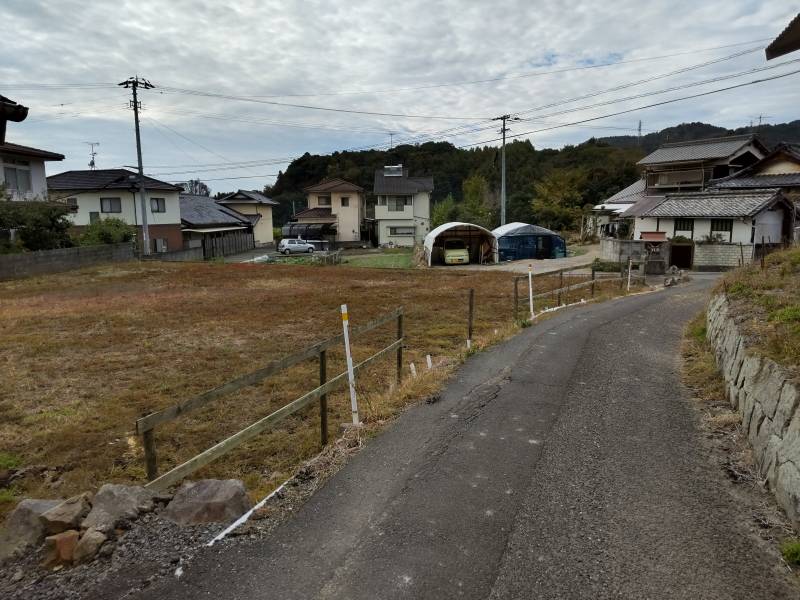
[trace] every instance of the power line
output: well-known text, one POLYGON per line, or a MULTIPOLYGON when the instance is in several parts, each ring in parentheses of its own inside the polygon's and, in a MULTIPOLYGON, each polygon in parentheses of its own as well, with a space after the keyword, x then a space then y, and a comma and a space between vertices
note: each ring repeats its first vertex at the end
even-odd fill
MULTIPOLYGON (((774 80, 800 73, 800 69, 790 72, 776 75, 766 78, 743 83, 696 94, 667 100, 616 112, 572 122, 520 133, 509 137, 519 137, 565 127, 579 125, 584 123, 638 111, 645 109, 668 104, 680 101, 702 97, 718 93, 774 80)), ((500 138, 462 145, 459 147, 468 147, 480 145, 502 140, 500 138)))
MULTIPOLYGON (((800 62, 800 58, 774 65, 768 65, 730 74, 662 89, 621 98, 617 98, 593 104, 570 108, 542 115, 545 118, 559 115, 608 105, 626 101, 670 92, 731 79, 764 71, 771 70, 800 62)), ((521 115, 536 112, 541 108, 537 108, 529 109, 512 113, 510 114, 521 115)), ((548 106, 558 106, 562 103, 553 103, 548 106)))
POLYGON ((429 115, 409 114, 359 110, 290 103, 272 101, 245 96, 240 96, 165 86, 161 90, 169 92, 193 96, 216 98, 277 106, 329 112, 402 118, 415 119, 438 120, 483 120, 489 117, 463 117, 439 115, 429 115))
MULTIPOLYGON (((394 88, 383 89, 339 91, 311 93, 259 95, 251 96, 255 98, 278 98, 311 97, 395 93, 409 91, 416 91, 449 87, 456 87, 543 76, 560 73, 609 67, 619 65, 663 59, 686 55, 712 51, 767 41, 772 38, 764 38, 750 41, 674 53, 663 55, 595 64, 536 71, 489 78, 394 88)), ((763 46, 744 52, 747 53, 762 50, 763 46)))

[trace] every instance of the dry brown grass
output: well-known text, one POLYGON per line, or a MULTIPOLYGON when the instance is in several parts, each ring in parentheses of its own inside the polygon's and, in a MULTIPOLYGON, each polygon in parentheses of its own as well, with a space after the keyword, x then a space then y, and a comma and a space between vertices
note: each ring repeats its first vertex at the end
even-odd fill
MULTIPOLYGON (((46 466, 49 471, 24 478, 13 488, 13 496, 63 497, 108 482, 144 482, 141 442, 132 432, 136 417, 189 398, 340 331, 339 305, 347 302, 355 326, 401 305, 405 307, 406 359, 425 372, 425 354, 431 354, 441 367, 389 394, 394 374, 392 357, 369 369, 358 383, 363 416, 370 426, 380 426, 409 404, 437 391, 465 351, 467 289, 476 288, 475 337, 478 346, 492 343, 512 333, 512 281, 510 273, 431 270, 386 270, 340 267, 143 263, 129 263, 0 284, 0 458, 26 466, 46 466)), ((156 430, 160 471, 165 471, 317 386, 317 362, 309 361, 261 384, 228 396, 156 430)), ((319 411, 312 407, 200 471, 197 476, 241 477, 256 496, 272 488, 319 450, 319 411)), ((354 360, 362 360, 393 340, 393 324, 354 340, 354 360)), ((331 431, 350 417, 344 390, 329 397, 331 431)), ((342 351, 329 353, 329 376, 345 370, 342 351)), ((608 286, 597 297, 618 294, 617 286, 608 286)), ((551 287, 555 282, 541 277, 538 284, 551 287)), ((0 502, 0 513, 12 504, 0 502)))

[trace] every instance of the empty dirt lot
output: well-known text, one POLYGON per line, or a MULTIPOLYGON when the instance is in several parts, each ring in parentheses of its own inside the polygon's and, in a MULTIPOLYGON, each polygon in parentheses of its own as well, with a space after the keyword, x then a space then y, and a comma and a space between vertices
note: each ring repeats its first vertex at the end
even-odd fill
MULTIPOLYGON (((422 372, 428 352, 442 365, 456 364, 465 348, 468 288, 476 289, 475 339, 485 344, 512 332, 512 282, 509 273, 426 270, 386 270, 340 267, 151 263, 128 263, 0 284, 0 468, 29 469, 9 486, 0 490, 0 513, 8 510, 19 497, 62 497, 110 482, 144 482, 141 442, 132 432, 136 417, 189 398, 341 331, 339 305, 347 302, 355 326, 402 305, 405 309, 406 363, 413 360, 422 372)), ((318 366, 313 359, 263 383, 230 395, 155 431, 161 473, 317 386, 318 366)), ((288 476, 298 463, 319 451, 319 412, 313 406, 201 471, 196 476, 242 477, 254 495, 263 494, 288 476)), ((394 357, 387 357, 358 379, 362 417, 377 424, 436 389, 448 367, 404 387, 401 392, 387 393, 394 376, 394 357)), ((356 362, 392 341, 394 324, 353 340, 356 362)), ((331 431, 350 418, 344 390, 329 398, 331 431)), ((345 370, 341 351, 329 355, 329 377, 345 370)), ((543 279, 536 284, 540 290, 555 282, 543 279)))

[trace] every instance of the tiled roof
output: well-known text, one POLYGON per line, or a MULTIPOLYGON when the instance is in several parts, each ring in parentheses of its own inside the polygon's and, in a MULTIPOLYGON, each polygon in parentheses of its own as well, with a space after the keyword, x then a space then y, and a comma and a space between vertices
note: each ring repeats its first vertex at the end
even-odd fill
POLYGON ((319 183, 305 188, 304 191, 308 193, 319 193, 342 192, 363 192, 363 188, 355 184, 351 183, 339 178, 328 178, 319 183))
POLYGON ((231 193, 218 199, 217 202, 221 204, 233 203, 244 204, 254 204, 277 205, 279 204, 258 191, 240 189, 236 192, 231 193))
POLYGON ((800 165, 800 145, 782 142, 761 160, 746 168, 726 177, 713 180, 708 185, 713 188, 754 188, 777 187, 791 187, 800 186, 800 173, 787 173, 764 175, 757 175, 764 165, 779 155, 785 155, 800 165))
POLYGON ((800 49, 800 13, 798 13, 782 32, 766 47, 765 52, 767 60, 782 56, 796 50, 800 49))
POLYGON ((646 187, 646 183, 644 179, 639 179, 633 183, 605 200, 602 204, 617 204, 634 203, 641 199, 644 195, 646 187))
POLYGON ((719 180, 711 184, 713 188, 726 189, 771 188, 794 187, 800 187, 800 172, 796 173, 777 174, 745 177, 727 178, 723 180, 719 180))
POLYGON ((413 194, 421 192, 432 192, 434 188, 434 184, 433 177, 410 177, 408 168, 403 168, 403 176, 384 176, 384 169, 379 169, 375 171, 373 191, 374 194, 388 195, 401 194, 413 194))
POLYGON ((55 160, 60 161, 65 159, 64 155, 21 145, 20 145, 7 142, 0 144, 0 154, 7 153, 36 158, 40 158, 44 160, 55 160))
POLYGON ((231 226, 241 226, 251 224, 247 217, 230 208, 217 204, 214 200, 207 196, 180 194, 180 213, 182 223, 190 227, 231 226))
POLYGON ((642 216, 643 212, 647 211, 661 203, 664 199, 664 195, 658 195, 648 196, 643 194, 639 200, 633 204, 619 215, 622 218, 642 216))
POLYGON ((703 218, 746 217, 755 215, 771 205, 781 197, 781 192, 777 189, 763 189, 750 191, 708 191, 696 193, 674 194, 667 194, 662 202, 650 209, 643 212, 639 216, 668 218, 673 217, 703 218))
POLYGON ((326 218, 330 219, 333 218, 332 212, 330 208, 318 207, 313 208, 309 208, 298 212, 294 214, 292 218, 326 218))
POLYGON ((762 152, 766 153, 766 149, 754 135, 748 134, 724 137, 665 144, 636 163, 646 165, 679 162, 686 162, 727 158, 734 154, 743 147, 754 142, 762 152))
MULTIPOLYGON (((138 189, 138 173, 125 169, 103 169, 101 170, 88 170, 68 171, 47 177, 48 190, 89 190, 112 189, 138 189)), ((147 190, 180 191, 181 187, 145 176, 145 186, 147 190)))

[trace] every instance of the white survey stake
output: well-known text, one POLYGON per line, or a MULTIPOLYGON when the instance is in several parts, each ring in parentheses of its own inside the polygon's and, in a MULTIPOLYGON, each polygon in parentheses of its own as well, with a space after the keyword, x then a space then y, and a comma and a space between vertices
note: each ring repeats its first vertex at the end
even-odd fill
POLYGON ((343 304, 341 308, 343 328, 343 335, 345 347, 351 405, 352 421, 355 426, 360 424, 355 384, 354 370, 349 338, 349 321, 347 305, 343 304))

